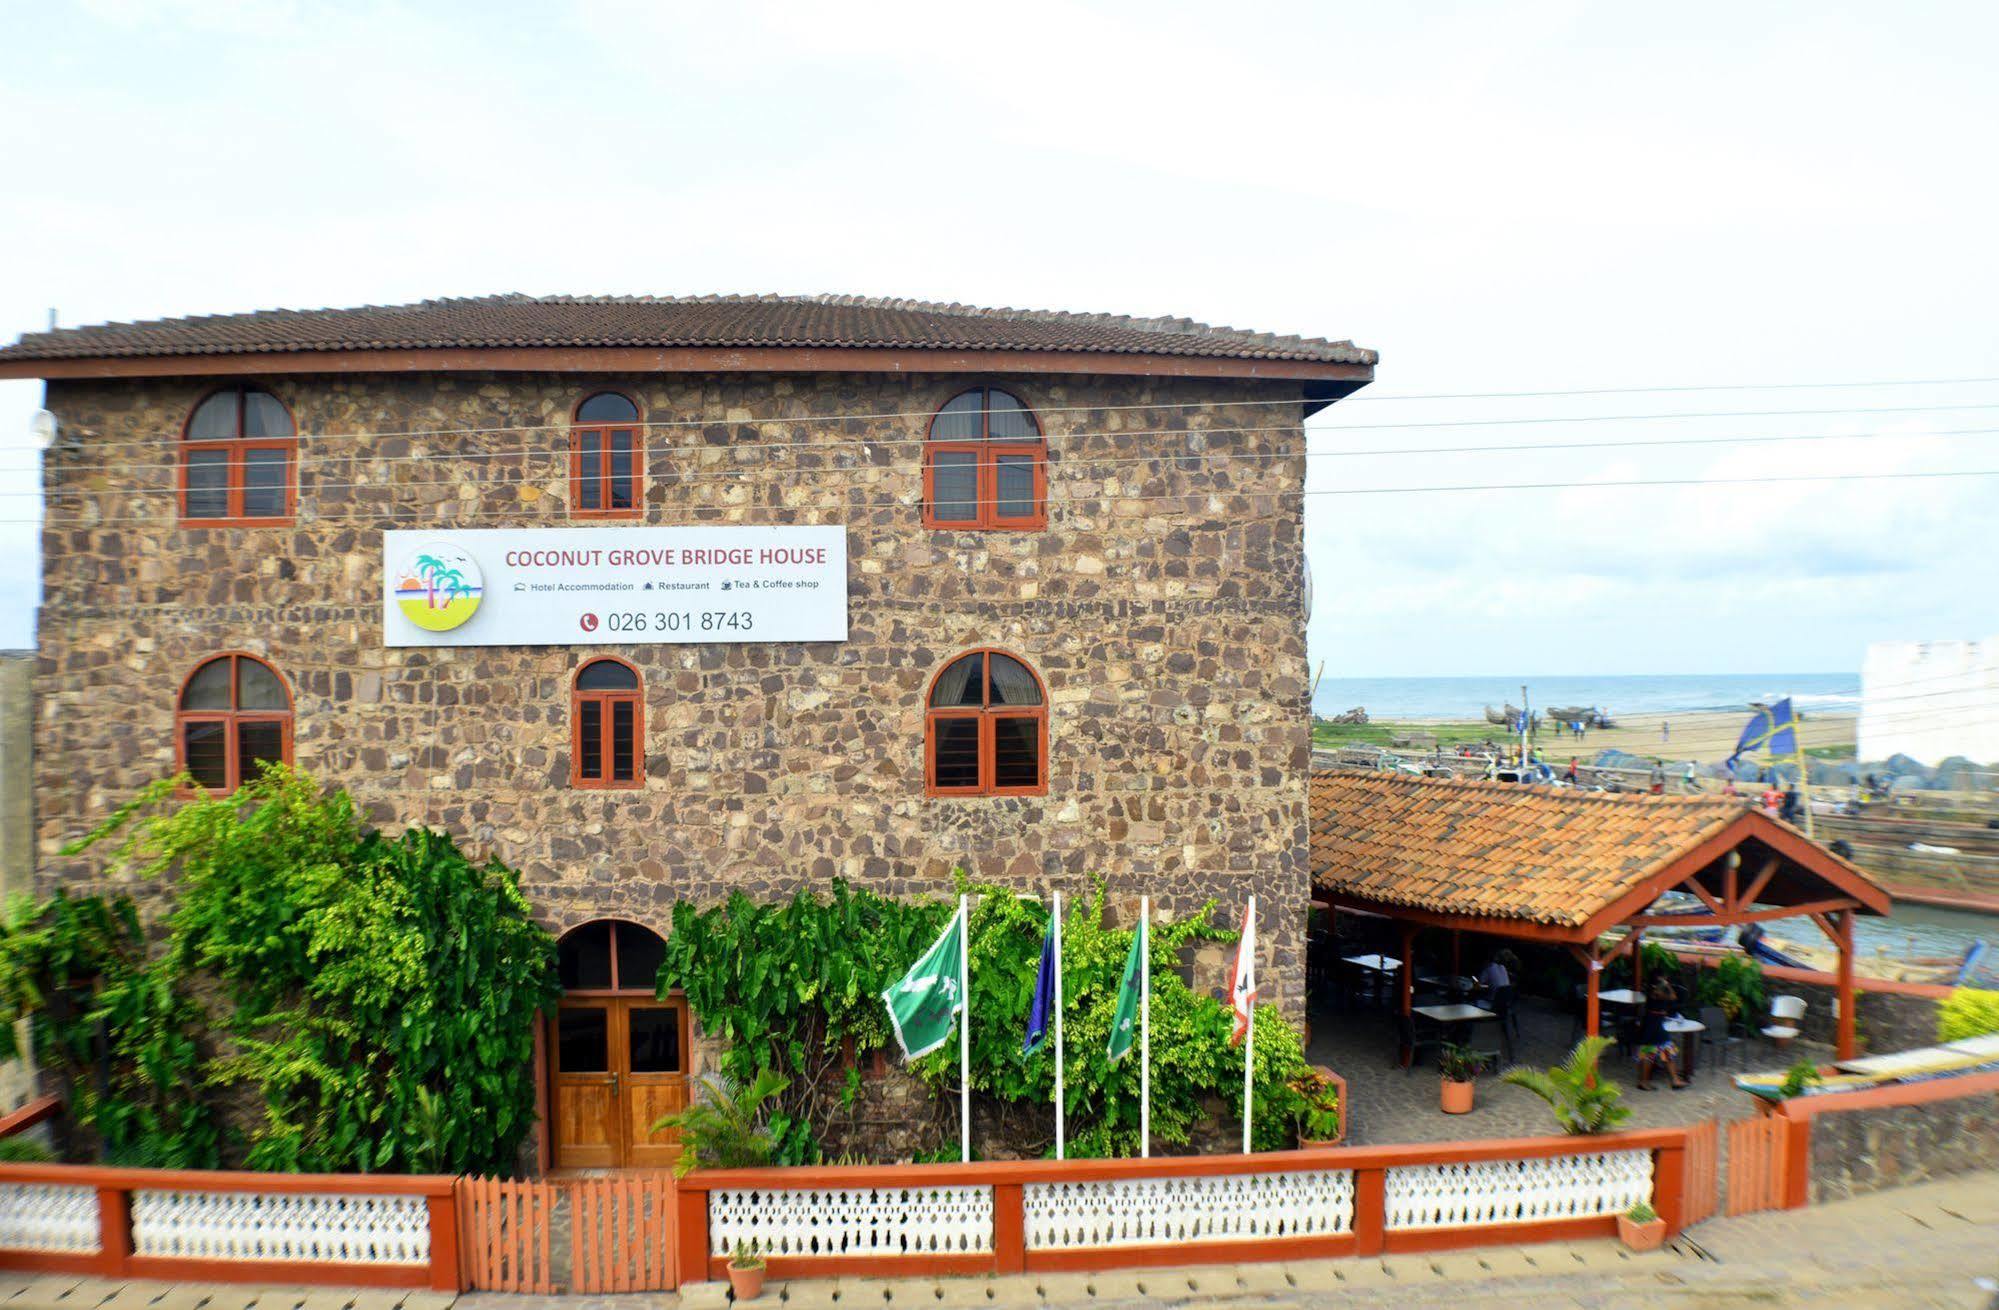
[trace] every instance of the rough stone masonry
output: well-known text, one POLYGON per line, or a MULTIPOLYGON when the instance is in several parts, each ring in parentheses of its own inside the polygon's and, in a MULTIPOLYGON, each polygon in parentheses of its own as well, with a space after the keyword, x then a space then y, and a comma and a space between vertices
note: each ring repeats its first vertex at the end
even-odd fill
MULTIPOLYGON (((84 890, 101 882, 98 866, 60 851, 174 763, 173 713, 183 680, 206 657, 237 649, 268 660, 293 690, 296 764, 351 791, 378 824, 433 824, 523 870, 525 889, 552 930, 611 915, 667 931, 674 901, 781 897, 837 877, 900 894, 948 894, 953 866, 1015 888, 1080 896, 1101 875, 1124 922, 1145 892, 1170 916, 1218 897, 1225 922, 1250 892, 1260 897, 1266 996, 1301 1017, 1309 733, 1302 569, 1303 401, 1295 383, 1125 377, 731 373, 588 378, 563 374, 296 375, 254 382, 291 406, 300 430, 297 523, 277 528, 184 528, 177 515, 175 444, 190 409, 210 388, 200 379, 52 380, 47 397, 63 433, 47 459, 48 509, 35 729, 38 881, 84 890), (642 401, 649 429, 644 523, 841 524, 849 531, 850 640, 836 644, 384 649, 380 627, 381 532, 388 527, 568 527, 567 418, 583 394, 614 385, 642 401), (1051 693, 1046 797, 931 799, 924 788, 924 698, 932 677, 960 651, 997 645, 1031 662, 1051 693), (1050 446, 1049 523, 1043 532, 938 531, 921 526, 922 445, 929 414, 966 386, 1003 385, 1036 410, 1050 446), (571 676, 601 653, 624 656, 644 674, 646 783, 640 791, 583 791, 569 787, 571 676)), ((1197 986, 1223 986, 1215 953, 1197 966, 1197 986)))

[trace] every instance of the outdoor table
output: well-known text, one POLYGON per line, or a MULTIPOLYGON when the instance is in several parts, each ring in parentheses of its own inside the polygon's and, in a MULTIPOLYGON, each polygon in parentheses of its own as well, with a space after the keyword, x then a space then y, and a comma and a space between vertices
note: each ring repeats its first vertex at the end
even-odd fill
POLYGON ((1467 1045, 1464 1040, 1466 1027, 1472 1023, 1497 1018, 1494 1012, 1475 1005, 1458 1003, 1414 1007, 1411 1012, 1438 1023, 1447 1029, 1447 1039, 1456 1045, 1467 1045))
POLYGON ((1377 998, 1385 1003, 1387 999, 1386 979, 1392 976, 1401 966, 1400 960, 1375 954, 1345 957, 1345 963, 1362 971, 1380 976, 1376 984, 1368 988, 1377 998))
POLYGON ((1647 999, 1643 993, 1630 989, 1613 989, 1599 993, 1599 1001, 1606 1004, 1619 1005, 1640 1005, 1647 999))
POLYGON ((1420 984, 1445 990, 1454 990, 1460 992, 1469 992, 1478 988, 1477 980, 1468 976, 1417 975, 1416 981, 1420 984))
POLYGON ((1695 1035, 1705 1031, 1705 1025, 1698 1021, 1675 1016, 1665 1020, 1664 1027, 1667 1034, 1675 1039, 1675 1043, 1679 1048, 1683 1059, 1682 1076, 1690 1079, 1695 1071, 1699 1043, 1697 1039, 1686 1042, 1679 1041, 1679 1037, 1695 1035))

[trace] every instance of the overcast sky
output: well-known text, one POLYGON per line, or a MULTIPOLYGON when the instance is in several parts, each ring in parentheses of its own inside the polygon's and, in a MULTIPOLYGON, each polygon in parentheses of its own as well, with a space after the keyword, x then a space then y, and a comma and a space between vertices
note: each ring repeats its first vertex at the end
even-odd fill
MULTIPOLYGON (((1386 396, 1570 388, 1999 377, 1999 172, 1991 167, 1999 9, 1986 4, 1384 5, 495 4, 0 3, 0 339, 42 327, 52 306, 66 323, 490 293, 848 292, 1142 314, 1351 339, 1384 352, 1377 385, 1315 421, 1311 489, 1999 468, 1999 434, 1916 435, 1999 425, 1999 385, 1417 402, 1386 396), (1985 404, 1991 409, 1415 429, 1366 425, 1566 416, 1985 404), (1604 450, 1639 439, 1853 432, 1887 435, 1837 442, 1604 450), (1339 454, 1568 442, 1554 452, 1339 454)), ((1995 633, 1990 559, 1999 477, 1888 482, 1311 496, 1306 521, 1318 596, 1312 653, 1340 675, 1856 670, 1868 641, 1995 633)), ((0 523, 0 646, 32 643, 34 529, 0 523)), ((33 514, 22 449, 0 449, 0 520, 33 514)), ((40 384, 0 382, 0 437, 18 442, 40 384)))

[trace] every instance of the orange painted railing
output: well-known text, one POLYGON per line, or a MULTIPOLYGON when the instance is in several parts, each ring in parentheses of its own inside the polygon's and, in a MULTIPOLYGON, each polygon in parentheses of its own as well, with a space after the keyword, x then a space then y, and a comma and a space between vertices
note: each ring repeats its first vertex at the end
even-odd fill
POLYGON ((454 1180, 447 1176, 312 1175, 137 1169, 54 1164, 0 1164, 0 1270, 173 1280, 425 1287, 446 1292, 460 1289, 454 1180))
POLYGON ((678 1181, 678 1276, 682 1283, 724 1277, 731 1225, 766 1223, 770 1232, 811 1233, 812 1250, 763 1250, 772 1277, 1015 1273, 1364 1255, 1615 1235, 1617 1213, 1611 1209, 1558 1218, 1532 1214, 1552 1194, 1543 1168, 1535 1192, 1508 1199, 1506 1180, 1547 1163, 1558 1173, 1565 1157, 1648 1155, 1649 1177, 1635 1199, 1648 1200, 1674 1233, 1686 1224, 1689 1128, 1679 1127, 1598 1135, 1340 1148, 1241 1155, 1105 1160, 696 1171, 678 1181), (1029 1188, 1041 1195, 1087 1193, 1091 1184, 1147 1184, 1177 1209, 1173 1232, 1135 1238, 1130 1210, 1107 1208, 1055 1243, 1030 1241, 1029 1188), (1200 1213, 1202 1187, 1293 1187, 1293 1182, 1272 1175, 1290 1176, 1298 1187, 1336 1188, 1343 1208, 1337 1224, 1316 1224, 1307 1204, 1276 1208, 1287 1217, 1244 1225, 1200 1213), (931 1216, 952 1210, 917 1242, 902 1234, 856 1241, 837 1235, 832 1253, 816 1245, 840 1226, 795 1200, 808 1192, 816 1205, 879 1199, 931 1216), (1391 1215, 1390 1176, 1399 1169, 1433 1191, 1443 1221, 1395 1223, 1391 1215), (1115 1239, 1094 1240, 1098 1226, 1119 1229, 1115 1239), (773 1217, 796 1209, 797 1223, 773 1217))
POLYGON ((1781 1163, 1783 1171, 1775 1204, 1783 1208, 1802 1208, 1810 1202, 1811 1128, 1813 1120, 1820 1115, 1875 1109, 1932 1104, 1955 1099, 1999 1093, 1999 1072, 1987 1072, 1811 1096, 1802 1096, 1775 1103, 1759 1102, 1760 1121, 1774 1124, 1772 1131, 1782 1131, 1785 1141, 1781 1163))

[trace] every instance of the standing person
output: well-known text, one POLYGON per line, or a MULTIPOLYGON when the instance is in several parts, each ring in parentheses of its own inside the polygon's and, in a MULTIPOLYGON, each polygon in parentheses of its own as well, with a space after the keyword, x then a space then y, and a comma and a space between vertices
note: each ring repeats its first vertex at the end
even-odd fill
POLYGON ((1678 1049, 1664 1028, 1676 1002, 1671 983, 1662 976, 1655 978, 1649 988, 1639 1035, 1637 1089, 1652 1090, 1650 1081, 1654 1067, 1662 1064, 1670 1077, 1673 1090, 1683 1090, 1688 1084, 1677 1068, 1678 1049))
POLYGON ((1565 774, 1565 779, 1569 786, 1574 787, 1579 786, 1579 774, 1577 757, 1571 756, 1565 774))
POLYGON ((1698 794, 1701 789, 1697 777, 1696 765, 1690 761, 1685 766, 1683 781, 1685 790, 1689 794, 1698 794))
POLYGON ((1649 774, 1650 793, 1656 795, 1664 795, 1665 775, 1662 761, 1655 758, 1654 764, 1649 774))
POLYGON ((1661 725, 1661 730, 1662 742, 1670 742, 1670 721, 1662 716, 1661 725))

